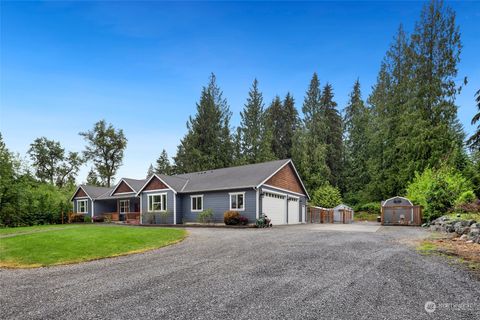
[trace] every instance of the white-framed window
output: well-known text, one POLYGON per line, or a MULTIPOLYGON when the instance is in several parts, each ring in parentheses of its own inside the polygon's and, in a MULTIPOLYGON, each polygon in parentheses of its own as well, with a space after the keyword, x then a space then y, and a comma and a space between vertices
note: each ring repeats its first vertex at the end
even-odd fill
POLYGON ((167 211, 167 193, 161 193, 157 194, 149 194, 148 197, 148 211, 150 212, 154 212, 167 211))
POLYGON ((88 213, 88 200, 77 200, 77 213, 88 213))
POLYGON ((119 200, 119 212, 122 213, 128 213, 130 210, 130 201, 128 200, 119 200))
POLYGON ((231 193, 229 194, 230 198, 230 210, 232 210, 243 211, 245 208, 245 192, 241 192, 239 193, 231 193))
POLYGON ((203 211, 203 195, 192 195, 191 198, 191 211, 194 212, 198 212, 203 211))

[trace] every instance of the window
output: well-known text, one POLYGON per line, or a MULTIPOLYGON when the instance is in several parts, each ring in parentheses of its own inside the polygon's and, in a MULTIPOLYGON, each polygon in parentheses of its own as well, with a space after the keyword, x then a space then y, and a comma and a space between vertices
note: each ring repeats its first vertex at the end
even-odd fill
POLYGON ((154 194, 148 195, 148 211, 151 212, 163 211, 167 211, 167 196, 166 192, 161 194, 154 194))
POLYGON ((130 211, 130 204, 129 200, 120 200, 119 203, 119 212, 122 213, 126 213, 130 211))
POLYGON ((242 193, 230 193, 230 210, 234 210, 243 211, 244 209, 244 204, 245 206, 244 199, 245 194, 244 192, 242 193))
POLYGON ((88 211, 87 207, 88 205, 88 200, 78 200, 77 203, 77 213, 87 213, 88 211))
POLYGON ((191 196, 191 211, 194 212, 198 212, 203 211, 203 195, 194 195, 196 196, 191 196))

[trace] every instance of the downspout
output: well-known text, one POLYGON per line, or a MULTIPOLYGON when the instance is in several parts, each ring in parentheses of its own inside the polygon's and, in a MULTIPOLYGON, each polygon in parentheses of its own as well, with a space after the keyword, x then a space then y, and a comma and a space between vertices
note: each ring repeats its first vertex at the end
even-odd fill
MULTIPOLYGON (((173 201, 174 207, 174 223, 175 225, 177 220, 176 205, 176 193, 173 193, 173 197, 174 197, 173 201)), ((203 203, 202 204, 203 206, 203 203)))
POLYGON ((259 193, 259 189, 256 187, 253 188, 256 190, 256 219, 259 219, 259 195, 260 197, 259 193))
POLYGON ((140 197, 140 224, 143 224, 143 215, 142 200, 142 196, 140 195, 139 199, 140 197))

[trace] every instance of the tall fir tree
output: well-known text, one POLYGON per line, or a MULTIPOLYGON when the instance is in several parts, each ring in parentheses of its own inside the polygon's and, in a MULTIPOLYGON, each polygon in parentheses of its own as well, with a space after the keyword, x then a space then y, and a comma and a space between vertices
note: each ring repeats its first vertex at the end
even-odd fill
POLYGON ((324 142, 326 146, 326 164, 330 170, 330 174, 328 178, 329 181, 332 186, 338 187, 343 191, 343 185, 341 181, 343 166, 343 127, 342 118, 337 108, 337 104, 334 100, 333 87, 327 83, 324 87, 322 91, 321 103, 320 104, 324 120, 322 125, 325 129, 324 134, 324 142))
POLYGON ((308 190, 312 192, 328 182, 328 178, 330 175, 330 170, 326 164, 326 145, 324 142, 324 127, 323 115, 321 107, 321 92, 320 85, 317 74, 314 73, 306 92, 302 108, 303 118, 301 123, 295 134, 294 139, 292 157, 297 168, 308 190))
POLYGON ((349 101, 344 111, 345 114, 344 119, 344 173, 343 177, 344 181, 346 197, 347 203, 354 204, 365 201, 366 196, 361 194, 363 190, 370 180, 368 173, 368 163, 369 155, 368 151, 369 139, 368 133, 369 123, 369 111, 362 99, 360 81, 357 79, 354 84, 349 101))
POLYGON ((240 154, 238 163, 247 164, 262 162, 274 159, 271 146, 271 139, 266 124, 266 119, 262 94, 258 88, 258 81, 255 79, 249 92, 247 101, 242 112, 240 113, 241 119, 239 130, 237 134, 238 139, 237 146, 240 154))
POLYGON ((156 164, 154 169, 153 170, 154 173, 162 174, 166 175, 170 175, 173 173, 173 169, 169 158, 167 153, 165 149, 163 149, 159 157, 156 161, 156 164))
POLYGON ((202 89, 200 100, 197 104, 197 112, 194 118, 190 117, 187 123, 187 135, 182 139, 177 151, 177 155, 174 157, 175 167, 178 173, 198 171, 227 167, 233 163, 234 153, 234 148, 230 131, 230 122, 231 114, 226 99, 223 98, 223 93, 217 85, 215 75, 211 73, 209 84, 202 89))
POLYGON ((271 134, 272 140, 272 150, 275 158, 280 159, 291 158, 294 134, 298 126, 298 113, 295 107, 293 96, 288 92, 285 98, 282 102, 280 97, 276 96, 266 111, 266 121, 268 133, 266 134, 271 134))
POLYGON ((146 178, 148 178, 152 176, 155 172, 154 168, 152 164, 151 163, 147 171, 146 178))

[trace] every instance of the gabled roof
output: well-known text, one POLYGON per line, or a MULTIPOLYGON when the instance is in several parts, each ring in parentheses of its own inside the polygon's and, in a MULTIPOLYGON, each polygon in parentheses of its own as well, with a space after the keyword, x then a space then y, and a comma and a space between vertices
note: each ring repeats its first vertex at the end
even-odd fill
POLYGON ((110 196, 113 196, 118 187, 123 183, 121 182, 125 182, 130 189, 132 189, 132 193, 137 193, 143 186, 147 180, 148 179, 136 179, 126 178, 122 178, 112 190, 110 193, 110 196))
POLYGON ((177 176, 189 180, 181 192, 197 192, 217 190, 234 189, 256 187, 262 184, 275 173, 288 163, 290 163, 291 159, 286 159, 282 160, 278 160, 261 163, 225 168, 177 175, 177 176))
MULTIPOLYGON (((291 164, 297 176, 299 175, 290 159, 279 160, 247 165, 196 172, 169 176, 161 174, 155 174, 146 179, 132 179, 124 178, 113 188, 104 188, 84 186, 90 188, 98 188, 94 191, 96 198, 106 199, 120 196, 111 195, 123 180, 137 195, 150 183, 153 178, 157 178, 169 188, 176 193, 188 193, 235 189, 252 188, 258 188, 285 166, 291 164)), ((298 178, 308 198, 308 193, 299 176, 298 178)), ((87 190, 83 190, 88 194, 87 190)))
POLYGON ((100 187, 88 185, 80 185, 76 190, 74 194, 71 199, 72 200, 77 193, 79 189, 82 189, 92 201, 100 197, 105 194, 109 194, 113 189, 113 188, 104 187, 100 187))

